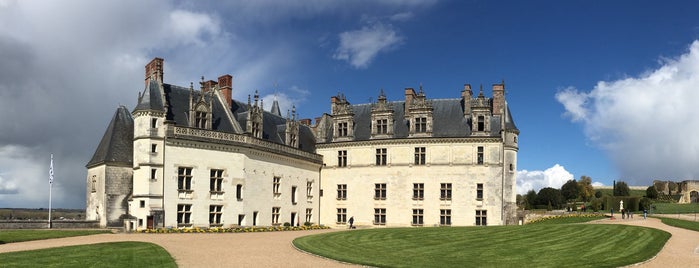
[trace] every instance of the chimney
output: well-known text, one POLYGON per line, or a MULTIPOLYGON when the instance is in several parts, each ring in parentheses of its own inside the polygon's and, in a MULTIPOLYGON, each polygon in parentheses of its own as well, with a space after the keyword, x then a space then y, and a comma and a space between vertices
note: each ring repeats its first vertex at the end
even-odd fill
POLYGON ((335 115, 336 108, 338 104, 340 101, 340 97, 338 96, 332 96, 331 99, 331 114, 335 115))
POLYGON ((470 102, 471 99, 473 95, 472 89, 470 84, 464 84, 464 88, 461 93, 464 109, 464 116, 470 116, 471 111, 470 102))
POLYGON ((299 121, 301 125, 311 126, 311 119, 306 118, 304 119, 300 119, 299 121))
POLYGON ((228 108, 231 108, 232 104, 232 76, 228 74, 223 75, 218 78, 218 83, 221 89, 222 95, 223 95, 225 100, 228 105, 228 108))
POLYGON ((414 99, 416 94, 413 88, 405 88, 405 115, 408 116, 409 114, 409 110, 413 100, 414 99))
POLYGON ((156 57, 148 63, 145 67, 145 83, 147 86, 151 79, 152 79, 160 83, 164 82, 163 81, 163 59, 161 58, 156 57))
POLYGON ((493 84, 492 88, 493 90, 493 99, 492 110, 493 108, 492 114, 495 115, 503 115, 504 113, 505 104, 504 95, 504 81, 500 84, 493 84))
POLYGON ((203 85, 202 92, 204 93, 209 91, 210 90, 214 89, 215 87, 218 83, 212 80, 209 80, 203 83, 203 85))

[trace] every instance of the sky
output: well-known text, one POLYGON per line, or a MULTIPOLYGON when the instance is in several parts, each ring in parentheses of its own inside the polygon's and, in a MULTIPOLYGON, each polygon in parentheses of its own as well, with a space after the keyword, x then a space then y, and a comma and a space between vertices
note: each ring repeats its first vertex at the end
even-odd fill
POLYGON ((595 185, 611 185, 614 180, 637 186, 650 185, 653 180, 676 180, 699 179, 699 109, 694 109, 693 102, 699 99, 699 34, 699 4, 694 1, 537 1, 443 1, 431 0, 341 1, 320 0, 298 1, 92 1, 88 0, 40 1, 0 0, 0 203, 0 207, 48 208, 50 154, 54 155, 53 207, 85 208, 86 167, 118 106, 133 109, 144 86, 144 66, 154 57, 164 58, 164 82, 181 86, 230 73, 233 77, 233 98, 243 101, 258 89, 267 104, 278 98, 283 114, 293 106, 301 118, 315 118, 330 111, 330 97, 342 93, 353 104, 373 102, 382 88, 390 101, 404 100, 403 88, 422 86, 429 99, 458 98, 465 83, 491 96, 491 84, 505 82, 507 101, 520 133, 519 141, 517 193, 560 186, 568 180, 590 175, 595 185))

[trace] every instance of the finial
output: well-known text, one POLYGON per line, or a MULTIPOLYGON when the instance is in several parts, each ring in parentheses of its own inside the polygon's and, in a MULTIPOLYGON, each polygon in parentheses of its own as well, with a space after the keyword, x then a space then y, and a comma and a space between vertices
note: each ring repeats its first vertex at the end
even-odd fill
POLYGON ((385 97, 384 91, 382 87, 380 90, 379 98, 380 97, 385 97))
POLYGON ((295 120, 296 114, 296 112, 295 105, 292 105, 292 120, 295 120))
POLYGON ((190 82, 190 90, 193 90, 193 82, 190 82))

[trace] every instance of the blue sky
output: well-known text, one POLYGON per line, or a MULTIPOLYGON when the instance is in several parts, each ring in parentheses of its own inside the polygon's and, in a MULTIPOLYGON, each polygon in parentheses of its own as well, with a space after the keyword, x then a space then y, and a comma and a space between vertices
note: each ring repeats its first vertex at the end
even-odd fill
POLYGON ((154 57, 165 58, 165 82, 185 86, 203 76, 208 80, 227 73, 233 75, 234 98, 244 100, 257 89, 269 107, 276 95, 284 112, 294 104, 301 118, 314 118, 330 110, 330 97, 341 91, 353 104, 374 101, 382 88, 390 100, 403 100, 403 88, 423 86, 428 98, 458 98, 465 82, 476 89, 482 84, 489 97, 492 83, 506 82, 506 97, 520 132, 518 192, 549 186, 558 187, 566 180, 586 175, 607 186, 614 180, 625 180, 631 185, 649 185, 653 179, 696 179, 699 172, 693 169, 699 158, 699 139, 693 135, 699 128, 699 115, 692 105, 699 95, 699 18, 694 14, 699 6, 690 0, 659 4, 651 1, 427 1, 408 0, 372 1, 253 1, 220 3, 216 1, 83 1, 41 2, 0 0, 0 108, 0 193, 0 207, 47 207, 47 178, 49 155, 55 153, 54 206, 82 208, 85 201, 85 167, 115 110, 120 104, 132 109, 143 86, 143 66, 154 57))

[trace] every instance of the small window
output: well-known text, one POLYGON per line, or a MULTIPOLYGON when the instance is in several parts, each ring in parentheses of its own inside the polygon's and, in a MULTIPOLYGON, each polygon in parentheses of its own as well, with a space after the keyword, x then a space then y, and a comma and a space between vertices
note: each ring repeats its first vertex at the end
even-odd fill
POLYGON ((412 225, 421 226, 424 224, 423 216, 424 210, 422 209, 413 209, 412 221, 411 223, 412 225))
POLYGON ((312 222, 312 208, 306 208, 305 218, 305 222, 309 222, 308 223, 312 222))
POLYGON ((440 225, 445 226, 450 226, 451 224, 451 209, 441 209, 440 212, 440 225))
POLYGON ((143 226, 143 219, 138 219, 138 226, 141 227, 143 226))
POLYGON ((485 120, 484 116, 478 116, 477 129, 477 131, 485 131, 485 120))
POLYGON ((348 123, 346 122, 341 122, 339 123, 338 124, 338 136, 341 137, 346 137, 349 135, 348 132, 348 123))
POLYGON ((152 144, 151 147, 151 153, 156 153, 157 151, 157 144, 152 144))
POLYGON ((341 150, 339 151, 338 152, 338 167, 346 167, 347 165, 347 151, 345 150, 341 150))
POLYGON ((223 170, 215 169, 211 169, 210 172, 210 192, 213 193, 219 193, 217 194, 223 193, 222 188, 223 183, 223 179, 222 174, 223 174, 223 170))
POLYGON ((152 118, 151 121, 151 128, 157 128, 157 118, 152 118))
POLYGON ((477 147, 477 163, 480 165, 484 164, 484 148, 482 146, 478 146, 480 147, 477 147))
POLYGON ((387 163, 387 149, 385 148, 378 148, 380 149, 376 149, 376 165, 379 166, 385 166, 387 163))
POLYGON ((223 223, 221 221, 222 215, 222 206, 220 205, 211 205, 210 207, 209 224, 212 226, 219 226, 223 223))
POLYGON ((419 118, 415 118, 415 132, 418 133, 423 133, 427 132, 427 118, 423 117, 417 117, 419 118))
POLYGON ((509 164, 509 170, 512 171, 514 170, 514 165, 513 164, 509 164))
POLYGON ((375 185, 375 195, 374 199, 377 200, 385 200, 386 198, 386 184, 384 183, 378 183, 376 184, 375 185))
POLYGON ((415 147, 415 151, 414 158, 415 156, 414 163, 416 165, 425 165, 426 153, 426 148, 424 147, 415 147))
POLYGON ((476 225, 479 226, 486 226, 487 224, 487 211, 485 210, 476 210, 476 225))
POLYGON ((388 120, 386 119, 379 119, 377 120, 376 121, 376 134, 387 134, 388 130, 388 120))
POLYGON ((192 214, 191 208, 192 204, 178 204, 177 207, 178 207, 177 214, 177 220, 178 226, 186 226, 191 225, 191 212, 192 214))
POLYGON ((517 136, 514 136, 513 139, 514 143, 517 143, 517 136))
POLYGON ((279 225, 279 219, 280 211, 280 207, 273 207, 272 210, 272 224, 275 225, 279 225))
POLYGON ((339 224, 345 224, 347 221, 347 216, 346 218, 347 210, 346 208, 337 208, 337 219, 336 223, 339 224))
POLYGON ((451 200, 452 196, 452 184, 450 183, 441 183, 440 186, 440 200, 451 200))
POLYGON ((478 183, 477 186, 477 191, 476 196, 477 200, 482 200, 483 198, 483 193, 484 187, 482 183, 478 183))
POLYGON ((292 186, 291 189, 291 203, 295 205, 296 203, 297 205, 297 196, 296 198, 297 192, 297 188, 296 186, 292 186))
POLYGON ((178 191, 192 191, 192 168, 181 167, 179 168, 178 169, 178 191))
POLYGON ((413 200, 423 200, 424 198, 424 183, 414 183, 413 186, 413 200))
POLYGON ((154 169, 151 169, 150 179, 152 180, 156 180, 157 178, 157 169, 153 168, 154 169))
POLYGON ((275 195, 279 195, 281 194, 280 189, 281 181, 281 177, 274 177, 273 180, 273 194, 275 195))
POLYGON ((145 200, 140 200, 139 203, 139 207, 141 208, 145 208, 145 200))
POLYGON ((373 223, 376 225, 385 225, 386 223, 386 209, 384 208, 375 208, 374 221, 373 223))
POLYGON ((243 188, 242 184, 237 184, 236 187, 236 197, 238 201, 242 201, 243 199, 243 188))
POLYGON ((347 198, 347 185, 345 184, 338 184, 337 187, 337 200, 346 200, 347 198))

